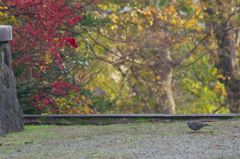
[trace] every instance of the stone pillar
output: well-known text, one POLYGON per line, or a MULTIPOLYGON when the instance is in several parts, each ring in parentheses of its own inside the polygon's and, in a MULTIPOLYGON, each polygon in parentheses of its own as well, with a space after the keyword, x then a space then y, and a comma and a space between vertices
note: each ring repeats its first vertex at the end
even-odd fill
POLYGON ((12 57, 10 48, 9 41, 12 40, 12 26, 0 25, 0 136, 2 136, 8 133, 16 132, 24 130, 24 126, 23 113, 22 109, 19 103, 17 98, 16 81, 12 67, 12 57))

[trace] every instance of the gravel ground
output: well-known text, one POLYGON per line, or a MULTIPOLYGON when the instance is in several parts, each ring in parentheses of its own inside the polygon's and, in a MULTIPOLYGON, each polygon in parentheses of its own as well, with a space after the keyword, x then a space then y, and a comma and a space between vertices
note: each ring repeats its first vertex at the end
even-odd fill
POLYGON ((199 132, 195 133, 186 126, 186 121, 172 121, 169 123, 165 123, 161 121, 153 123, 137 123, 121 124, 101 126, 26 126, 23 132, 9 134, 5 137, 0 137, 0 158, 27 158, 31 159, 36 158, 87 158, 140 158, 187 159, 203 159, 232 158, 236 159, 240 158, 240 119, 236 119, 234 120, 223 120, 215 121, 210 123, 212 126, 202 128, 199 132))

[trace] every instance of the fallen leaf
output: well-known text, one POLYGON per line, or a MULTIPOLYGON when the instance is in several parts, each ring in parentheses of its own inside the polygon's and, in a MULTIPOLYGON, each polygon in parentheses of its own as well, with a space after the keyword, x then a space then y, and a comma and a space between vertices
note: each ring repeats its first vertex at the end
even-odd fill
POLYGON ((26 142, 23 144, 30 144, 34 142, 32 142, 26 142))

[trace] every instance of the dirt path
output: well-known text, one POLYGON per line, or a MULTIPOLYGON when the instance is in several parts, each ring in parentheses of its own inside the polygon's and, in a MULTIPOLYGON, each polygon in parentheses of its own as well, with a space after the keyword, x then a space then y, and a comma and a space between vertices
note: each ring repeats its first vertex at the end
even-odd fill
POLYGON ((171 159, 175 158, 179 159, 183 159, 187 158, 192 159, 197 159, 236 158, 240 158, 240 120, 223 120, 211 123, 212 127, 208 127, 202 128, 200 132, 195 133, 187 127, 186 122, 172 121, 169 123, 160 122, 150 123, 139 123, 121 124, 101 126, 25 126, 26 130, 22 132, 9 134, 5 137, 0 138, 0 158, 56 158, 145 158, 167 158, 171 159))

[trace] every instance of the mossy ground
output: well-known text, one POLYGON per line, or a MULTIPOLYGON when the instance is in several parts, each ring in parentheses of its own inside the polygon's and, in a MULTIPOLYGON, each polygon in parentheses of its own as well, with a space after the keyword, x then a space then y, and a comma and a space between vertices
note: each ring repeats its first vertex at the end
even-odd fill
POLYGON ((213 126, 201 128, 200 132, 195 133, 186 126, 186 121, 171 121, 170 123, 158 122, 133 123, 98 126, 94 125, 80 126, 55 126, 51 125, 29 126, 25 126, 25 131, 16 133, 12 133, 0 138, 0 158, 8 158, 12 155, 18 158, 240 158, 240 119, 234 119, 232 120, 220 120, 209 123, 213 126))

